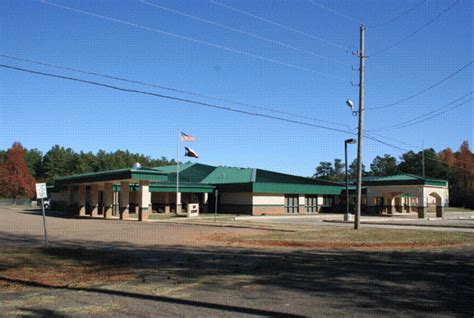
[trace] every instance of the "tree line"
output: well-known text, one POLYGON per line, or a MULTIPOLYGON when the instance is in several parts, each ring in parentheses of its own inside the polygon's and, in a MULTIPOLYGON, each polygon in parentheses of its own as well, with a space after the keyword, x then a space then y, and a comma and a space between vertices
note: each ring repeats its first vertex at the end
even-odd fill
MULTIPOLYGON (((374 157, 369 170, 363 164, 363 176, 384 176, 400 174, 410 174, 422 176, 424 171, 425 177, 429 178, 446 180, 449 182, 450 198, 450 205, 474 208, 474 155, 469 147, 469 142, 463 142, 458 151, 454 152, 451 148, 447 148, 437 153, 434 149, 430 148, 419 152, 409 151, 402 154, 399 159, 389 154, 374 157)), ((345 180, 345 165, 341 159, 336 158, 333 162, 322 161, 316 168, 313 177, 337 182, 341 182, 345 180)), ((348 165, 348 177, 352 179, 356 178, 357 168, 357 159, 348 165)))
POLYGON ((23 156, 27 168, 31 176, 38 182, 51 182, 58 177, 76 174, 89 173, 116 169, 131 168, 134 163, 138 163, 145 167, 154 167, 166 165, 175 164, 175 160, 169 160, 165 157, 156 159, 137 153, 132 153, 127 150, 126 151, 118 150, 114 152, 107 152, 101 149, 97 153, 89 152, 76 152, 72 149, 56 145, 45 153, 35 148, 31 149, 26 149, 22 147, 20 143, 15 143, 8 151, 0 150, 0 164, 4 165, 7 161, 7 154, 12 151, 16 154, 13 160, 18 161, 22 161, 19 157, 23 156), (20 154, 23 150, 23 155, 20 154))

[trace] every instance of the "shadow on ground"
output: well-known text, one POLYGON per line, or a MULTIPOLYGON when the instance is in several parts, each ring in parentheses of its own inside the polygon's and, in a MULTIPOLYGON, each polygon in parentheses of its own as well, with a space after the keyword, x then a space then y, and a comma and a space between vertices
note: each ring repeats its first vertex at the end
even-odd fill
MULTIPOLYGON (((373 313, 388 314, 410 312, 422 315, 443 314, 458 314, 469 315, 474 312, 474 260, 471 249, 453 249, 445 251, 428 251, 377 252, 332 250, 326 251, 293 251, 257 250, 233 248, 194 248, 182 246, 165 247, 161 246, 142 248, 121 242, 103 246, 101 242, 56 242, 53 247, 40 249, 44 254, 80 261, 108 263, 110 259, 123 259, 123 264, 118 263, 113 265, 126 266, 143 282, 159 284, 170 279, 182 282, 207 281, 198 288, 219 293, 241 287, 238 279, 232 284, 227 284, 234 277, 249 276, 252 284, 271 290, 283 290, 300 292, 313 297, 337 299, 337 307, 366 309, 373 313), (86 253, 83 246, 88 246, 86 253)), ((79 290, 111 295, 215 309, 241 313, 274 316, 284 315, 277 312, 167 297, 106 289, 100 287, 82 288, 63 286, 50 286, 32 281, 10 280, 11 283, 45 288, 79 290)), ((19 242, 24 240, 0 233, 0 242, 19 242)), ((1 272, 7 269, 0 266, 0 280, 9 281, 1 272)))

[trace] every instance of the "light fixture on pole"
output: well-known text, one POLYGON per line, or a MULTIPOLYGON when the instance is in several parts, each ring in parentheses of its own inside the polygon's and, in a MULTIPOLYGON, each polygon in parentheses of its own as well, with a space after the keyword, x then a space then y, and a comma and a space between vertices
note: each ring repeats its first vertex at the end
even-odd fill
POLYGON ((357 142, 355 139, 351 138, 344 141, 345 149, 345 176, 346 196, 346 212, 344 216, 344 221, 350 221, 351 219, 351 215, 349 209, 350 205, 349 204, 349 198, 348 179, 348 169, 347 150, 347 144, 356 144, 357 142))
POLYGON ((346 104, 350 109, 351 107, 351 109, 353 116, 357 116, 358 112, 354 110, 354 104, 352 100, 348 99, 346 100, 346 104))

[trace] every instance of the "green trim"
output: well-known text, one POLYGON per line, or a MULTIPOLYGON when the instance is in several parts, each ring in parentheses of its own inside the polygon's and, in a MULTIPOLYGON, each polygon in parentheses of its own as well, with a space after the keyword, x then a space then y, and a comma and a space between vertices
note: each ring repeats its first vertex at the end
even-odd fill
POLYGON ((55 184, 82 183, 100 182, 105 181, 128 180, 139 180, 162 181, 166 181, 169 174, 151 169, 141 168, 139 169, 122 169, 92 173, 74 175, 70 176, 62 177, 56 179, 55 184))
POLYGON ((407 198, 417 198, 417 196, 412 194, 403 194, 398 197, 407 198))
POLYGON ((363 177, 363 185, 370 185, 374 186, 381 185, 429 185, 447 187, 449 182, 445 180, 426 178, 420 176, 409 174, 402 174, 400 175, 387 176, 379 177, 375 176, 363 177))
MULTIPOLYGON (((179 191, 183 193, 210 193, 214 191, 215 187, 211 185, 199 184, 180 184, 179 191)), ((176 184, 166 183, 151 183, 149 188, 150 192, 161 192, 165 193, 168 192, 172 193, 176 193, 176 184)), ((129 184, 129 191, 134 192, 139 190, 139 184, 129 184)), ((114 184, 113 187, 113 191, 120 192, 121 188, 120 184, 114 184)))
POLYGON ((256 182, 252 184, 252 192, 257 193, 269 193, 292 194, 309 194, 332 195, 340 195, 344 187, 340 186, 327 185, 309 184, 280 183, 270 183, 256 182))

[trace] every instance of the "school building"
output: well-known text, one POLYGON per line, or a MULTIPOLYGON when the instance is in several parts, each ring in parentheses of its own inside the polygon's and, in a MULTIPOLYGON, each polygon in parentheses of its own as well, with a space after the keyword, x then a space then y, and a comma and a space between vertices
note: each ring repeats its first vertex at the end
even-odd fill
MULTIPOLYGON (((151 213, 172 213, 189 216, 197 212, 214 212, 216 208, 219 213, 230 213, 256 215, 312 214, 322 212, 345 212, 345 185, 338 183, 269 171, 261 169, 214 166, 197 163, 187 163, 179 166, 179 190, 177 195, 176 180, 176 165, 151 168, 136 166, 131 168, 68 176, 56 179, 51 195, 54 208, 84 216, 127 219, 132 214, 137 214, 140 221, 146 221, 151 213)), ((374 214, 391 214, 411 212, 418 212, 419 217, 424 217, 432 209, 442 216, 444 206, 448 205, 448 196, 447 181, 430 179, 409 175, 365 178, 363 182, 363 212, 374 214)), ((351 202, 353 202, 354 185, 350 185, 351 202)))

